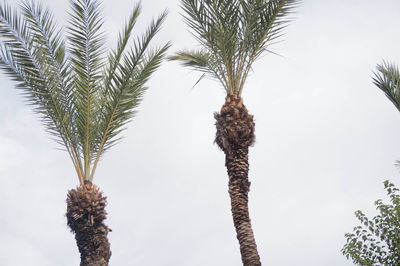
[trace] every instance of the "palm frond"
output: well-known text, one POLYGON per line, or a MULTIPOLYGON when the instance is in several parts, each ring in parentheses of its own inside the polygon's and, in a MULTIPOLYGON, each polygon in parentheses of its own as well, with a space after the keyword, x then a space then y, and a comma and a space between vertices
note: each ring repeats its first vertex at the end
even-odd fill
POLYGON ((72 10, 69 30, 68 34, 71 57, 71 63, 73 71, 74 97, 76 112, 75 120, 80 141, 84 164, 84 173, 85 179, 89 179, 90 165, 93 159, 93 152, 95 148, 96 125, 94 122, 98 113, 100 104, 98 100, 99 98, 102 74, 104 46, 104 33, 100 30, 103 23, 103 18, 100 9, 100 2, 97 0, 79 0, 72 2, 72 10))
MULTIPOLYGON (((224 78, 225 76, 220 74, 217 67, 218 61, 207 50, 203 49, 199 49, 197 50, 185 50, 177 52, 175 55, 167 57, 170 60, 175 60, 179 61, 182 65, 204 73, 203 75, 206 75, 212 79, 216 79, 223 85, 224 89, 228 90, 228 82, 224 78)), ((200 78, 197 84, 202 78, 200 78)))
POLYGON ((105 103, 101 114, 102 118, 99 127, 99 134, 96 140, 97 152, 91 174, 92 179, 98 162, 103 153, 119 140, 114 138, 124 129, 124 127, 130 120, 134 114, 136 108, 139 104, 146 89, 144 85, 148 80, 150 76, 159 66, 167 50, 170 46, 169 43, 149 54, 146 52, 151 41, 160 29, 162 24, 168 12, 164 11, 157 20, 153 20, 145 33, 142 37, 135 40, 133 46, 134 48, 122 56, 122 62, 118 64, 117 69, 112 74, 112 78, 106 77, 106 80, 111 80, 108 84, 106 99, 109 101, 105 103))
MULTIPOLYGON (((51 13, 48 9, 44 9, 41 5, 37 5, 33 2, 23 2, 22 7, 22 12, 30 26, 30 34, 36 45, 36 49, 40 49, 43 56, 49 57, 45 64, 54 67, 54 71, 58 71, 58 77, 63 86, 65 81, 63 79, 66 72, 67 74, 67 67, 65 55, 65 45, 63 41, 61 31, 54 22, 54 19, 51 13)), ((67 89, 64 86, 63 89, 67 89)))
POLYGON ((0 30, 1 38, 4 39, 1 48, 0 65, 17 83, 17 87, 23 91, 29 103, 35 106, 36 110, 42 117, 42 121, 49 132, 57 137, 57 141, 65 146, 73 161, 74 165, 79 177, 81 178, 78 156, 74 149, 74 144, 71 137, 69 123, 70 119, 69 114, 62 96, 62 91, 60 91, 60 82, 53 70, 46 62, 42 47, 32 33, 39 30, 28 19, 19 16, 16 10, 13 11, 8 5, 0 6, 0 30))
POLYGON ((188 67, 190 67, 196 69, 202 70, 207 67, 210 55, 204 50, 196 50, 192 51, 180 51, 178 52, 173 56, 168 57, 169 60, 177 60, 181 61, 182 65, 188 67))
MULTIPOLYGON (((49 10, 33 2, 24 1, 22 5, 22 13, 27 20, 30 26, 30 32, 35 44, 35 53, 39 56, 38 61, 42 68, 46 68, 46 72, 51 74, 46 76, 49 77, 51 75, 57 85, 49 93, 54 95, 63 116, 62 120, 65 127, 68 128, 68 133, 72 148, 75 154, 79 154, 79 141, 76 136, 76 125, 73 121, 73 117, 74 111, 71 97, 73 89, 71 85, 71 71, 66 56, 66 50, 61 31, 54 22, 53 16, 49 10)), ((82 164, 80 155, 76 159, 80 169, 82 169, 82 164)))
MULTIPOLYGON (((186 0, 181 0, 181 6, 185 14, 184 21, 192 31, 193 35, 203 48, 213 59, 213 63, 206 66, 214 69, 206 71, 202 67, 197 70, 210 73, 218 73, 212 75, 220 81, 228 94, 241 94, 244 84, 254 62, 264 53, 269 51, 268 47, 280 36, 290 20, 289 16, 300 0, 186 0)), ((191 67, 191 65, 187 65, 187 58, 178 55, 170 58, 173 60, 181 60, 185 61, 184 65, 191 67)))
POLYGON ((400 73, 398 67, 395 65, 386 61, 385 61, 376 67, 376 72, 374 73, 373 82, 379 89, 381 89, 400 112, 400 73))
POLYGON ((244 85, 253 63, 264 53, 269 51, 268 47, 274 43, 278 38, 282 36, 284 30, 291 20, 289 16, 298 5, 300 1, 296 0, 273 0, 269 1, 261 0, 257 0, 249 1, 241 0, 242 13, 246 27, 242 27, 242 34, 243 38, 238 49, 239 64, 238 69, 240 82, 239 89, 239 95, 242 92, 244 85))
POLYGON ((104 84, 104 90, 103 95, 106 96, 114 75, 117 70, 124 52, 132 33, 133 29, 140 14, 141 10, 139 2, 133 9, 129 18, 127 22, 122 31, 119 33, 117 46, 115 50, 111 51, 108 57, 108 67, 105 74, 106 78, 104 84))
POLYGON ((183 0, 181 3, 182 8, 185 12, 184 20, 188 27, 192 29, 192 34, 203 47, 210 54, 214 60, 212 66, 216 69, 207 71, 218 73, 219 78, 222 82, 223 87, 230 93, 234 90, 235 64, 236 57, 235 54, 235 49, 239 40, 238 35, 239 23, 240 19, 239 12, 239 1, 203 0, 183 0))

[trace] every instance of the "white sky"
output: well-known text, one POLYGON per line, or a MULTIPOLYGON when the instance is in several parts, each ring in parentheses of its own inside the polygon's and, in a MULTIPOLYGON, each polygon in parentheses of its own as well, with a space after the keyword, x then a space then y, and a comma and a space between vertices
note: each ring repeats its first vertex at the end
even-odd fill
MULTIPOLYGON (((243 94, 244 102, 255 117, 257 142, 250 152, 250 213, 260 254, 264 265, 286 265, 325 266, 352 265, 339 251, 345 243, 344 234, 358 224, 353 212, 360 208, 371 217, 376 214, 373 202, 380 197, 386 199, 382 182, 387 178, 399 185, 399 174, 394 165, 395 160, 400 159, 400 115, 391 103, 371 82, 372 71, 384 58, 400 64, 400 2, 396 0, 304 0, 292 24, 287 30, 282 42, 271 48, 282 56, 268 55, 257 62, 243 94)), ((114 230, 109 235, 112 251, 110 265, 131 265, 198 266, 241 265, 240 254, 231 216, 224 156, 213 143, 215 131, 213 113, 219 110, 224 101, 224 92, 216 82, 204 80, 191 90, 200 74, 184 69, 174 62, 165 62, 148 84, 150 88, 135 118, 124 133, 124 140, 104 156, 94 180, 109 198, 107 224, 114 230)), ((66 266, 79 264, 79 254, 74 237, 67 228, 65 215, 67 190, 76 187, 78 180, 68 156, 48 136, 29 106, 25 105, 8 77, 0 75, 0 265, 66 266)), ((169 53, 196 45, 182 21, 177 1, 142 0, 143 12, 136 32, 140 33, 151 18, 167 7, 170 13, 155 43, 174 42, 169 53)), ((112 46, 116 41, 116 35, 136 1, 104 0, 106 24, 112 46)), ((68 0, 43 0, 54 12, 59 23, 65 25, 68 0)))

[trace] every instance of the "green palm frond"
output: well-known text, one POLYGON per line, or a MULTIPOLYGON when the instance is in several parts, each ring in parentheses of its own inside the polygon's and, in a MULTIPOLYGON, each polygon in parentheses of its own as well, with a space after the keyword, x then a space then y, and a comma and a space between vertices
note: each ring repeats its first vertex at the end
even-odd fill
POLYGON ((207 51, 203 50, 197 50, 193 51, 181 51, 176 53, 176 55, 172 56, 169 57, 170 60, 180 60, 184 66, 189 67, 191 67, 195 69, 207 71, 207 67, 209 63, 208 63, 210 59, 210 55, 207 51))
POLYGON ((381 65, 377 65, 377 72, 374 73, 373 82, 378 88, 382 90, 400 112, 400 74, 399 70, 397 66, 391 63, 384 61, 381 65))
POLYGON ((49 10, 44 8, 40 5, 35 4, 33 0, 30 2, 26 1, 21 5, 22 13, 30 25, 30 34, 35 45, 35 53, 38 57, 36 60, 42 69, 45 69, 45 77, 52 77, 56 85, 55 87, 47 86, 48 91, 47 94, 54 97, 54 104, 58 104, 57 113, 55 120, 60 121, 62 125, 61 128, 65 128, 64 131, 73 155, 72 158, 81 175, 84 175, 81 171, 82 165, 79 148, 79 141, 76 135, 76 125, 73 121, 74 117, 73 115, 72 94, 71 77, 70 73, 71 71, 66 58, 66 50, 61 31, 54 22, 54 18, 49 10))
POLYGON ((217 71, 219 62, 211 53, 204 49, 199 49, 197 50, 185 50, 177 52, 174 56, 171 56, 167 59, 172 60, 177 60, 181 62, 183 66, 191 68, 199 71, 204 73, 202 77, 206 74, 209 78, 216 79, 223 85, 224 89, 228 91, 229 89, 227 85, 228 83, 224 76, 217 71))
MULTIPOLYGON (((53 17, 49 10, 43 9, 40 5, 36 5, 33 1, 30 3, 25 1, 22 5, 22 11, 27 21, 31 24, 30 31, 31 38, 33 38, 36 45, 37 52, 46 57, 47 57, 45 64, 54 68, 54 71, 57 72, 58 78, 64 89, 65 89, 65 82, 63 79, 67 71, 65 53, 65 44, 62 39, 61 31, 54 22, 53 17)), ((39 62, 44 62, 44 58, 39 62)))
POLYGON ((110 84, 117 70, 120 63, 121 58, 124 52, 132 33, 133 29, 140 14, 141 10, 140 4, 137 4, 133 9, 129 18, 120 35, 119 33, 117 46, 115 50, 111 51, 108 57, 109 64, 105 74, 106 78, 104 86, 105 91, 103 93, 104 96, 107 95, 110 84))
MULTIPOLYGON (((105 89, 106 94, 104 99, 108 100, 104 104, 100 114, 102 118, 98 131, 100 134, 96 140, 97 152, 91 175, 92 178, 97 166, 98 161, 103 153, 119 140, 114 137, 123 130, 134 114, 134 110, 139 104, 146 89, 144 85, 148 80, 153 72, 159 67, 161 61, 170 45, 170 42, 158 49, 152 52, 146 53, 149 48, 150 43, 160 29, 162 24, 166 17, 167 13, 165 10, 156 20, 152 21, 144 35, 138 38, 134 41, 133 48, 129 52, 125 51, 124 41, 125 37, 119 38, 117 49, 109 58, 109 64, 111 67, 106 76, 107 86, 105 89)), ((136 7, 128 23, 134 24, 137 10, 136 7)), ((124 28, 128 30, 121 36, 129 36, 133 26, 128 25, 124 28)))
MULTIPOLYGON (((54 65, 48 63, 52 60, 49 59, 44 42, 37 33, 42 29, 37 28, 33 18, 25 16, 20 17, 17 11, 11 9, 9 5, 4 4, 0 9, 0 34, 2 42, 0 65, 17 82, 17 88, 22 89, 29 103, 35 106, 35 111, 40 114, 48 132, 57 137, 57 141, 65 146, 71 158, 79 176, 81 179, 81 174, 79 166, 79 157, 76 151, 76 143, 70 134, 71 120, 66 103, 64 92, 60 86, 60 81, 59 77, 54 70, 54 65)), ((24 3, 23 7, 26 15, 29 10, 40 10, 40 7, 36 8, 28 3, 24 3)), ((54 32, 56 26, 52 23, 50 27, 54 32)), ((48 34, 50 39, 52 34, 48 34)), ((45 17, 49 18, 47 14, 45 17)))
POLYGON ((228 94, 241 94, 247 77, 251 69, 252 64, 264 53, 269 51, 268 47, 280 36, 290 20, 289 16, 298 4, 299 0, 185 0, 181 0, 181 6, 185 13, 184 20, 199 43, 205 51, 191 51, 180 52, 169 58, 173 60, 177 60, 182 62, 184 66, 189 66, 210 75, 220 81, 228 94), (209 59, 208 63, 200 65, 196 63, 204 63, 205 55, 209 59))
POLYGON ((99 107, 99 96, 101 84, 102 72, 104 61, 102 57, 105 50, 104 45, 104 34, 101 30, 103 23, 103 19, 100 10, 100 2, 97 0, 90 1, 84 0, 78 0, 72 3, 72 9, 71 18, 69 22, 71 26, 68 29, 69 51, 71 54, 71 63, 73 71, 74 94, 74 98, 76 109, 76 121, 77 131, 79 138, 80 147, 84 160, 84 173, 85 179, 89 178, 90 172, 90 165, 93 159, 93 152, 95 145, 96 124, 94 124, 99 107))
POLYGON ((109 54, 108 61, 103 56, 105 49, 104 35, 101 29, 103 22, 99 0, 72 0, 71 25, 68 29, 68 43, 66 47, 62 33, 48 10, 31 2, 23 2, 21 6, 21 15, 6 4, 0 5, 0 67, 17 82, 17 87, 23 91, 29 103, 35 107, 35 111, 40 114, 48 132, 57 138, 57 142, 65 146, 72 160, 80 181, 91 180, 101 155, 118 140, 117 136, 132 117, 141 100, 146 89, 145 84, 153 73, 159 66, 170 44, 168 44, 150 51, 149 44, 159 30, 166 16, 166 11, 156 20, 151 23, 146 33, 134 41, 133 49, 126 51, 135 24, 140 12, 140 4, 135 6, 128 21, 118 39, 117 48, 109 54))

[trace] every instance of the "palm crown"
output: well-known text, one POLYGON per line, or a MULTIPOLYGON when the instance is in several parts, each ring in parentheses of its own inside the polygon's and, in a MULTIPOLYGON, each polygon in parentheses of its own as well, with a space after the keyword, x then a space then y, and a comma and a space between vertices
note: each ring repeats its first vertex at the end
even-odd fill
POLYGON ((158 67, 170 44, 148 51, 150 42, 159 30, 166 16, 165 11, 156 19, 152 21, 143 35, 134 39, 132 48, 128 49, 128 42, 131 38, 132 32, 140 12, 140 4, 136 5, 119 36, 116 48, 110 51, 107 57, 103 56, 105 51, 105 35, 101 29, 104 21, 100 10, 100 0, 73 0, 69 21, 71 26, 67 30, 67 46, 60 30, 49 11, 31 2, 22 2, 20 14, 5 4, 0 5, 0 65, 17 83, 17 87, 22 90, 31 104, 35 106, 35 111, 40 114, 47 130, 66 148, 72 160, 81 184, 86 180, 92 180, 98 162, 104 152, 119 140, 117 136, 132 117, 146 90, 145 84, 151 75, 158 67))
POLYGON ((288 14, 292 13, 292 9, 298 4, 298 0, 182 0, 181 4, 185 14, 184 19, 196 39, 202 47, 201 49, 179 52, 174 56, 170 57, 170 60, 179 60, 186 66, 199 70, 205 74, 220 81, 227 93, 241 95, 245 82, 253 64, 264 52, 269 51, 268 47, 279 37, 289 21, 288 14))

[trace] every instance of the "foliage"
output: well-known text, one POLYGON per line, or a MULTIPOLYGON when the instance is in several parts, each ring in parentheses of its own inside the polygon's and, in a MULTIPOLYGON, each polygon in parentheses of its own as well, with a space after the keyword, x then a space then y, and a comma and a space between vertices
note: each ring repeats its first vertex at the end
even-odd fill
MULTIPOLYGON (((385 180, 384 186, 392 204, 384 204, 381 199, 375 202, 376 207, 380 214, 369 220, 360 210, 354 213, 362 225, 354 228, 353 233, 349 233, 345 234, 347 241, 341 252, 349 259, 350 257, 355 264, 364 266, 375 265, 398 265, 400 262, 400 196, 399 189, 395 187, 391 182, 385 180)), ((377 65, 377 70, 374 74, 373 83, 386 94, 386 95, 400 112, 400 73, 396 65, 384 61, 381 65, 377 65)), ((396 165, 400 165, 399 160, 396 165)))
POLYGON ((132 49, 127 46, 141 9, 139 3, 134 7, 127 22, 119 35, 116 48, 106 54, 105 37, 102 27, 104 22, 99 0, 73 0, 66 40, 64 40, 62 31, 56 24, 50 11, 35 3, 26 1, 21 4, 21 13, 6 4, 0 4, 0 67, 17 82, 17 88, 23 91, 29 103, 35 107, 35 111, 40 115, 47 130, 65 147, 73 162, 81 183, 85 180, 92 180, 97 164, 103 153, 116 143, 118 134, 123 130, 134 114, 146 90, 145 84, 153 73, 159 66, 170 44, 168 43, 161 47, 150 49, 149 44, 159 30, 166 16, 166 11, 151 22, 144 34, 134 39, 132 49))
POLYGON ((173 60, 180 60, 183 65, 200 71, 204 74, 221 82, 227 94, 241 94, 247 77, 251 69, 252 64, 264 53, 269 51, 269 46, 276 41, 290 20, 288 16, 298 4, 299 0, 182 0, 181 5, 185 13, 184 20, 201 46, 198 50, 183 50, 168 59, 173 60))
POLYGON ((348 233, 345 235, 347 242, 341 251, 348 259, 351 258, 355 264, 364 266, 375 265, 398 265, 400 262, 400 196, 399 189, 395 187, 391 182, 385 180, 384 185, 391 203, 385 205, 381 200, 377 200, 375 204, 379 214, 371 219, 368 219, 361 211, 357 211, 355 215, 362 224, 354 228, 353 233, 348 233))
POLYGON ((386 95, 396 107, 400 112, 400 74, 399 70, 397 66, 391 63, 384 61, 381 65, 377 65, 377 72, 375 72, 375 76, 373 79, 374 84, 386 94, 386 95))

